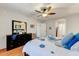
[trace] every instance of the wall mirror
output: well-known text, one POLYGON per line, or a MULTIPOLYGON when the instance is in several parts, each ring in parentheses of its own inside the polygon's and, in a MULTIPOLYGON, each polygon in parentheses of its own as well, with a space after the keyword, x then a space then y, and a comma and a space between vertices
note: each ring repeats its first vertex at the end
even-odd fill
POLYGON ((12 20, 12 34, 20 34, 28 32, 27 31, 27 23, 25 22, 20 21, 12 20))

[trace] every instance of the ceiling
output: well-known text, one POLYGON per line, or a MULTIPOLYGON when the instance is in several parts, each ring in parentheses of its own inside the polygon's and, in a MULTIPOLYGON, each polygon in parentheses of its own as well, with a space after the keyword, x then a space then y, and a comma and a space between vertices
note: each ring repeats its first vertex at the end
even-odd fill
POLYGON ((77 14, 79 13, 79 4, 67 3, 54 3, 50 4, 55 8, 51 11, 57 13, 55 15, 51 15, 45 18, 41 16, 38 16, 38 13, 37 13, 33 10, 38 9, 41 7, 41 6, 49 4, 50 3, 43 3, 45 4, 41 3, 2 3, 4 4, 0 4, 0 7, 3 7, 13 11, 16 11, 23 14, 27 17, 31 17, 38 20, 43 20, 41 21, 45 20, 49 20, 48 19, 52 20, 53 19, 57 19, 63 17, 64 17, 78 13, 77 14))

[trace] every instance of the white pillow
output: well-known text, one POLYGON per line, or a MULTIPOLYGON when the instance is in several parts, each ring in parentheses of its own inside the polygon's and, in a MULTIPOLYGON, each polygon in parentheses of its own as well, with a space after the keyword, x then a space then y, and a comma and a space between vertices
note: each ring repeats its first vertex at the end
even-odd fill
POLYGON ((64 46, 66 44, 73 38, 74 34, 72 33, 67 33, 69 34, 65 35, 66 36, 62 39, 61 44, 64 46))
POLYGON ((51 40, 56 40, 56 38, 52 35, 48 35, 48 38, 51 40))
POLYGON ((79 53, 79 40, 78 42, 74 44, 71 48, 72 51, 78 51, 79 53))
POLYGON ((61 40, 57 41, 55 43, 56 46, 61 47, 62 47, 61 40))

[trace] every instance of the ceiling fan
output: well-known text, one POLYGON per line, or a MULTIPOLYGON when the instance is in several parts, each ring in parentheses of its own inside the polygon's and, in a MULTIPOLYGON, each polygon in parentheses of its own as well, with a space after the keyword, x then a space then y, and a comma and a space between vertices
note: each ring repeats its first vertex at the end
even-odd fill
POLYGON ((52 6, 44 6, 46 7, 41 7, 40 10, 35 10, 35 12, 39 13, 44 17, 48 16, 49 15, 55 15, 56 13, 55 12, 51 12, 52 8, 52 6))

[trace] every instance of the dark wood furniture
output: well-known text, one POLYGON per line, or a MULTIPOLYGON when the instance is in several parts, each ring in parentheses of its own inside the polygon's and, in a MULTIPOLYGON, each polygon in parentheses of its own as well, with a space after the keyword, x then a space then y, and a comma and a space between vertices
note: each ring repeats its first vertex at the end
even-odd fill
POLYGON ((25 52, 24 51, 24 56, 31 56, 25 52))
POLYGON ((10 50, 16 48, 25 44, 29 41, 32 40, 32 34, 30 33, 28 34, 16 34, 16 38, 14 39, 11 37, 14 35, 7 35, 7 45, 6 43, 7 47, 7 50, 10 50))

